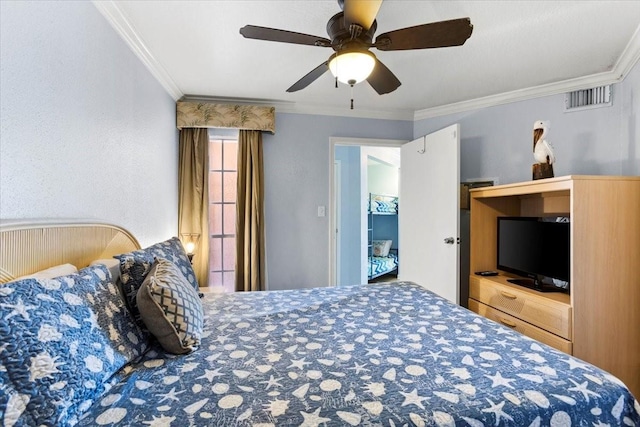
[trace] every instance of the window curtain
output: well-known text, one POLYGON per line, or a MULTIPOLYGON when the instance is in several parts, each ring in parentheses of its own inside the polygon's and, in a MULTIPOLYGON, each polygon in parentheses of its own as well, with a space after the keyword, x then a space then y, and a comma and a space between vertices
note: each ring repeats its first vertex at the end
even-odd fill
POLYGON ((236 229, 236 258, 235 275, 236 291, 258 291, 266 289, 265 278, 265 249, 264 226, 264 190, 263 167, 262 133, 255 130, 240 130, 238 144, 237 188, 236 229))
POLYGON ((208 175, 209 171, 208 158, 208 148, 209 144, 208 129, 204 128, 185 128, 180 130, 179 141, 179 184, 178 229, 181 236, 188 233, 196 233, 200 235, 192 261, 194 270, 199 286, 204 287, 208 286, 209 260, 208 194, 208 175))

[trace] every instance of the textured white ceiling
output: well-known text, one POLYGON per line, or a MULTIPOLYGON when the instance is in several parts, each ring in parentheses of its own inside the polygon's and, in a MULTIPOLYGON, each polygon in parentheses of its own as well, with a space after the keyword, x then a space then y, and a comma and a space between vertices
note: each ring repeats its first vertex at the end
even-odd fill
MULTIPOLYGON (((506 93, 515 94, 529 88, 553 86, 566 81, 589 81, 581 78, 614 72, 620 61, 637 61, 640 17, 640 1, 420 1, 384 0, 378 16, 378 34, 395 29, 442 20, 469 17, 474 27, 473 35, 462 47, 390 52, 372 50, 400 79, 402 86, 394 92, 380 96, 366 82, 353 89, 356 109, 391 112, 413 112, 506 93)), ((126 1, 112 3, 142 47, 177 89, 179 94, 223 98, 263 100, 291 103, 292 108, 304 106, 317 109, 348 110, 351 89, 343 84, 336 90, 331 74, 327 73, 302 91, 290 94, 285 89, 329 57, 332 49, 244 39, 238 32, 247 23, 326 37, 326 21, 340 10, 336 1, 126 1)))

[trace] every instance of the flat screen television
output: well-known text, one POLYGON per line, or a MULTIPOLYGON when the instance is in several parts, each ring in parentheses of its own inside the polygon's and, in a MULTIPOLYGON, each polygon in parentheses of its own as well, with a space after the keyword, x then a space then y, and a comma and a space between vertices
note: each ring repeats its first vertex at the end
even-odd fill
POLYGON ((523 279, 510 279, 509 282, 541 291, 568 292, 570 279, 570 223, 567 217, 497 217, 497 268, 524 277, 523 279))

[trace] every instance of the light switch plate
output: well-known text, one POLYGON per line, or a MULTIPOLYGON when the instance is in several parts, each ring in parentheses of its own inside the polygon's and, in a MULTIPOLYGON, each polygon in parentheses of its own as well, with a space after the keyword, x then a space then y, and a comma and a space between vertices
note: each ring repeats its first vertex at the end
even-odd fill
POLYGON ((317 211, 317 216, 320 217, 325 217, 326 212, 325 210, 325 206, 318 206, 317 211))

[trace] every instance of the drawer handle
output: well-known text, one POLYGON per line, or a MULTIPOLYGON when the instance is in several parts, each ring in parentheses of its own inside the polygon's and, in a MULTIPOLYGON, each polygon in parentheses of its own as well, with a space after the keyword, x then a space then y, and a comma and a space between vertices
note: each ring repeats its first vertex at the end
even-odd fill
POLYGON ((501 291, 501 295, 505 297, 505 298, 512 299, 517 299, 517 296, 513 294, 503 291, 501 291))
POLYGON ((505 325, 511 328, 515 328, 517 325, 513 322, 507 319, 499 318, 500 322, 505 325))

